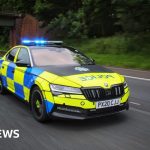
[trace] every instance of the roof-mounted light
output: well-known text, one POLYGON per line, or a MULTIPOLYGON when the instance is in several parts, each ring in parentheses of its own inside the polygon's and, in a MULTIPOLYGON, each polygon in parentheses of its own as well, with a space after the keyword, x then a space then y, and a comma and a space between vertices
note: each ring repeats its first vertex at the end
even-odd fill
POLYGON ((22 40, 22 42, 20 42, 24 45, 31 46, 40 46, 53 45, 59 45, 63 44, 63 41, 53 41, 39 40, 22 40))

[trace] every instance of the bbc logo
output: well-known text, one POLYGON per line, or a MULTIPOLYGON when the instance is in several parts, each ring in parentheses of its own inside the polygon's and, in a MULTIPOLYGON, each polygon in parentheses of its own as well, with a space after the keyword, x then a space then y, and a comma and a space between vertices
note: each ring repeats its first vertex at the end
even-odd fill
POLYGON ((12 130, 1 130, 0 128, 0 139, 5 139, 10 138, 8 139, 14 138, 15 139, 19 138, 20 134, 19 135, 19 130, 18 129, 12 130))

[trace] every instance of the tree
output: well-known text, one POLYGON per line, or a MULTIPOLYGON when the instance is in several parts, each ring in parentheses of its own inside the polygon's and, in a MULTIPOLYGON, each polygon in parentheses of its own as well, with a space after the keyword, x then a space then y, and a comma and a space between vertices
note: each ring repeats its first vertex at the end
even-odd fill
POLYGON ((116 3, 116 12, 118 20, 117 24, 118 24, 123 27, 124 32, 133 33, 143 32, 148 31, 150 30, 150 0, 132 0, 128 1, 124 0, 120 1, 121 0, 117 0, 116 3))
POLYGON ((37 0, 34 7, 35 13, 35 14, 39 20, 43 21, 45 24, 46 25, 53 19, 56 17, 57 17, 61 14, 66 14, 69 10, 74 11, 78 10, 79 6, 80 8, 82 4, 81 0, 72 0, 74 1, 66 0, 61 1, 63 0, 37 0))
POLYGON ((34 8, 33 10, 36 0, 1 0, 0 3, 0 11, 9 12, 25 13, 35 14, 34 13, 34 8))
POLYGON ((43 26, 49 27, 49 29, 55 31, 56 33, 60 33, 65 37, 86 37, 84 36, 93 37, 97 37, 108 36, 112 35, 117 31, 123 32, 136 34, 142 32, 150 32, 150 0, 91 0, 0 0, 0 11, 14 11, 25 14, 28 13, 37 17, 37 19, 43 22, 43 26), (117 26, 117 30, 116 29, 117 26))
POLYGON ((55 36, 59 37, 63 38, 61 37, 70 38, 83 38, 87 37, 87 26, 86 26, 84 18, 85 18, 84 15, 83 9, 79 9, 79 10, 75 12, 73 11, 69 11, 65 14, 61 14, 57 17, 51 20, 48 26, 51 31, 55 33, 55 36))
POLYGON ((86 23, 88 27, 88 35, 91 36, 96 36, 96 37, 112 35, 114 32, 114 19, 113 17, 114 13, 112 0, 86 0, 84 3, 84 8, 86 23))

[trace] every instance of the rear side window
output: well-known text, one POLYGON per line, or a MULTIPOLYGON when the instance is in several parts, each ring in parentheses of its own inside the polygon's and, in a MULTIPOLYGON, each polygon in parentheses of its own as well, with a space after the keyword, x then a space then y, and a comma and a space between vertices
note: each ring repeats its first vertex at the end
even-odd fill
POLYGON ((15 57, 18 50, 18 48, 15 48, 13 49, 7 54, 6 59, 9 61, 14 62, 15 57))
POLYGON ((26 64, 30 64, 30 59, 28 51, 26 48, 21 48, 19 54, 18 55, 17 62, 22 62, 26 64))

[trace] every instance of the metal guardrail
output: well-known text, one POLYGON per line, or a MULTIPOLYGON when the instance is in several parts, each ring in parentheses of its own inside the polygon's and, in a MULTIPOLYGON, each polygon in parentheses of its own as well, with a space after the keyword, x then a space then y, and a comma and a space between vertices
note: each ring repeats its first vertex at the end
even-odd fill
POLYGON ((0 50, 0 53, 6 53, 8 51, 4 50, 0 50))
POLYGON ((14 11, 15 12, 5 11, 0 11, 0 16, 4 16, 15 17, 22 17, 22 14, 18 13, 14 11))

